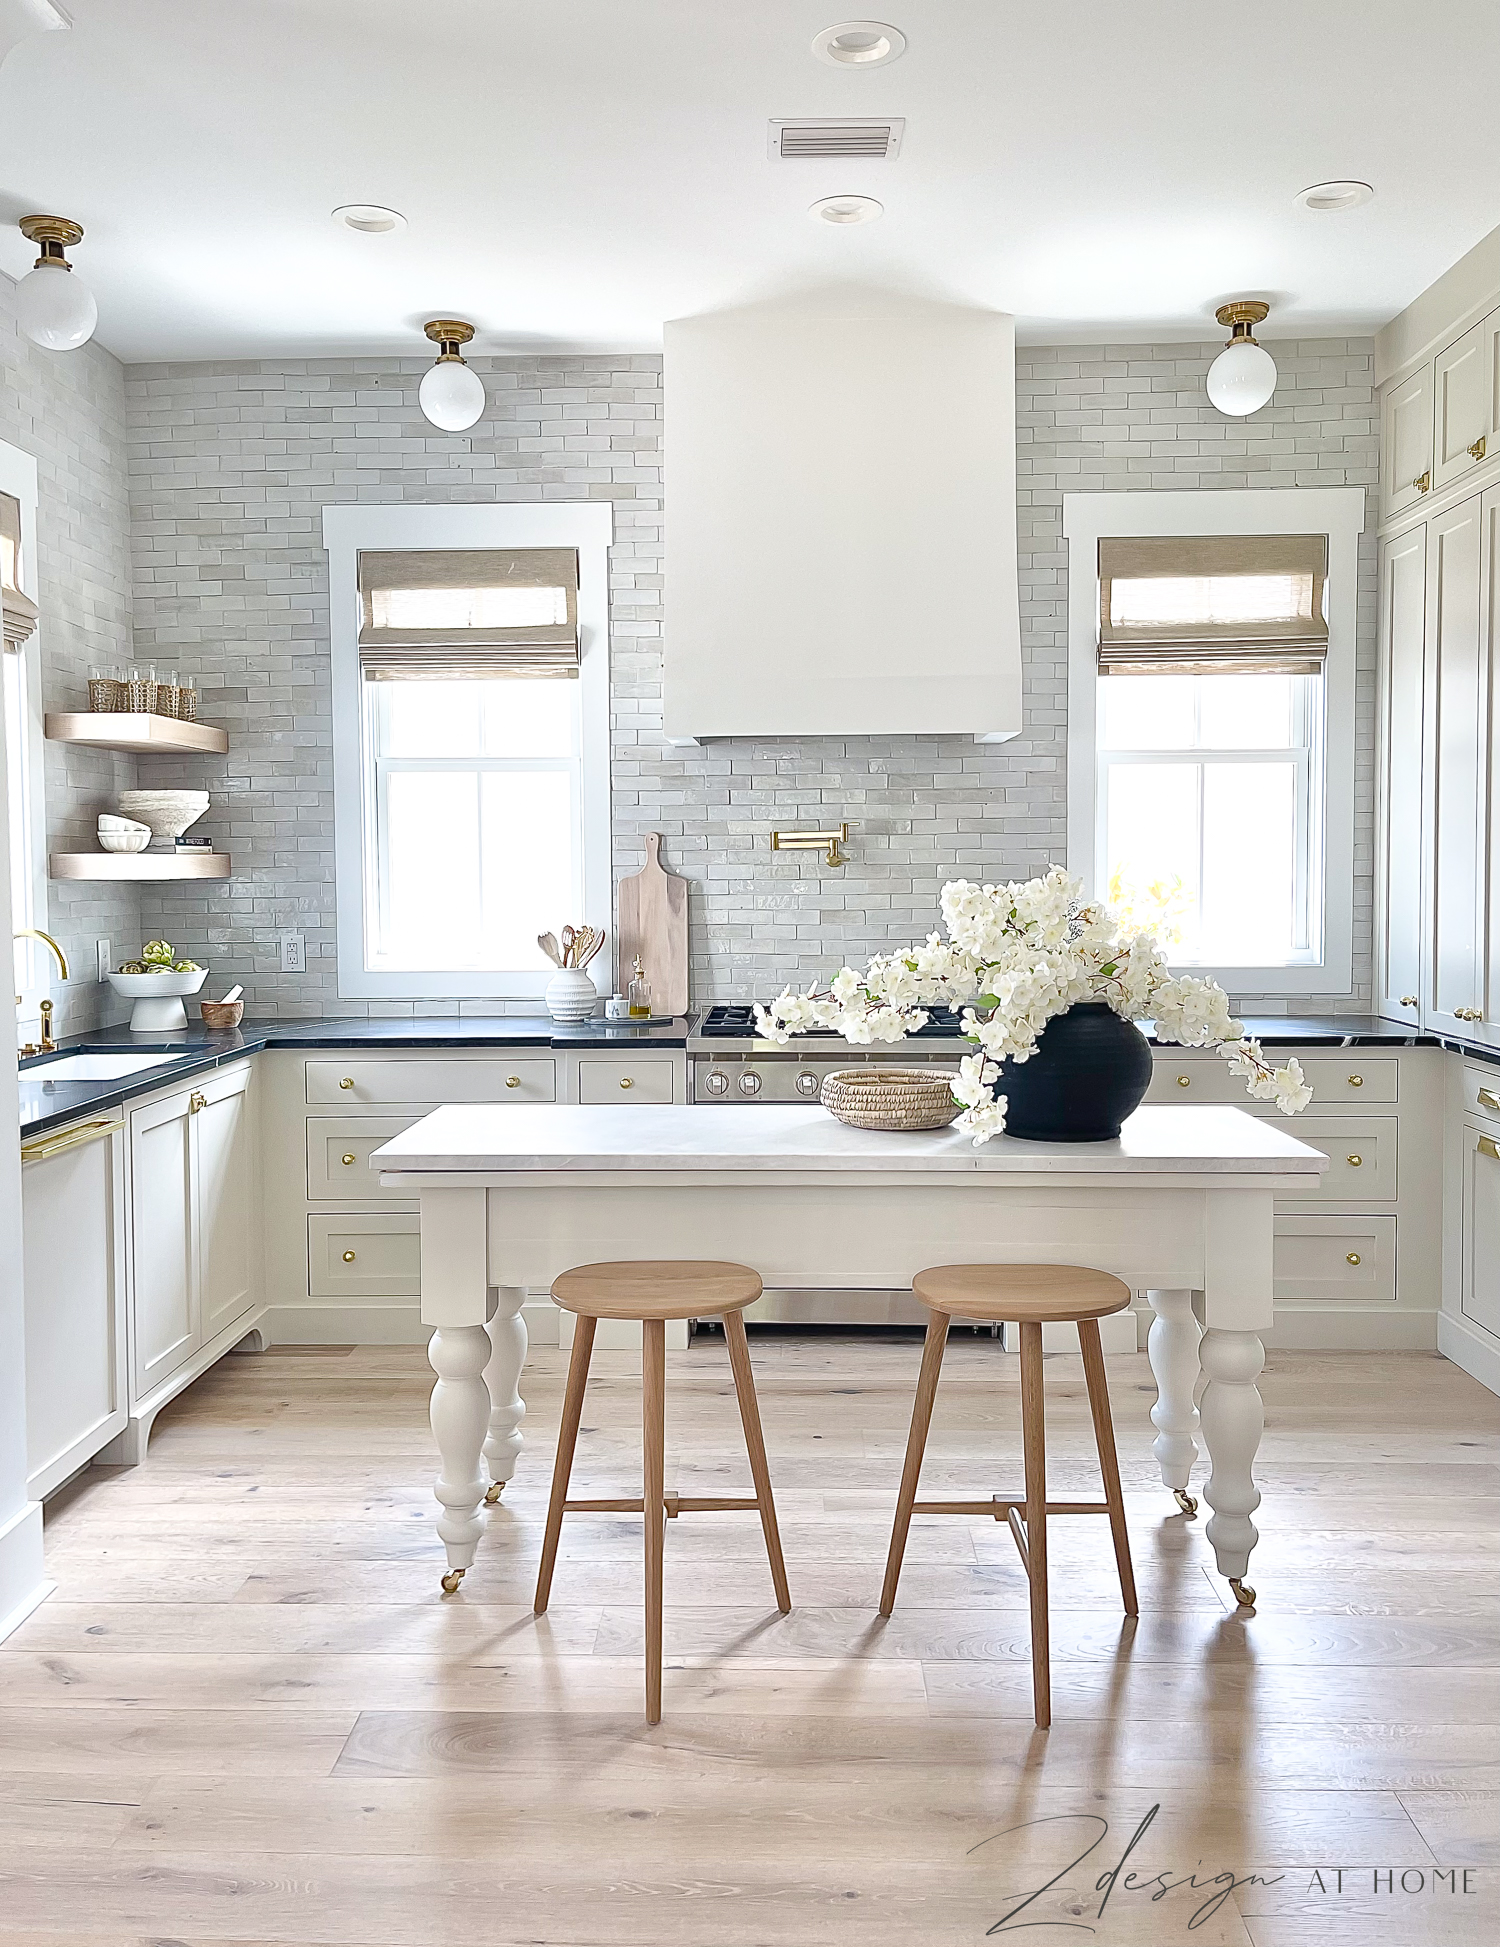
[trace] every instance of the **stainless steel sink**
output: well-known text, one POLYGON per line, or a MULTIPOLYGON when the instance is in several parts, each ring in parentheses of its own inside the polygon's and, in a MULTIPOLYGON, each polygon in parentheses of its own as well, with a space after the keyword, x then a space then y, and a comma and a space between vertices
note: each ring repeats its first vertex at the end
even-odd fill
POLYGON ((150 1053, 84 1053, 69 1055, 22 1068, 21 1077, 25 1081, 52 1083, 116 1080, 189 1057, 174 1052, 159 1051, 150 1053))

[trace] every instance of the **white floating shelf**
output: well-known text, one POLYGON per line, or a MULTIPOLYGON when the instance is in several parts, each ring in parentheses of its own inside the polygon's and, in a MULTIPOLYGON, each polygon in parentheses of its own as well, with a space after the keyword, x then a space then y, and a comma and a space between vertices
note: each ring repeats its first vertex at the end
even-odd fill
POLYGON ((222 880, 230 878, 229 855, 197 850, 126 853, 51 854, 50 877, 59 880, 157 881, 164 880, 222 880))
POLYGON ((44 734, 48 740, 135 753, 200 753, 225 754, 228 749, 227 732, 212 726, 148 713, 46 713, 44 734))

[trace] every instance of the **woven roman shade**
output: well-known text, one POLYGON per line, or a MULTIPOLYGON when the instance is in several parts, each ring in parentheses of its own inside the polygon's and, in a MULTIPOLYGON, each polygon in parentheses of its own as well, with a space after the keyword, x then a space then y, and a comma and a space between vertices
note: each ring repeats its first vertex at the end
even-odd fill
POLYGON ((362 551, 359 556, 360 631, 359 656, 362 675, 371 680, 465 680, 490 677, 577 677, 579 666, 577 611, 578 563, 576 549, 362 551))
POLYGON ((1098 666, 1101 674, 1318 673, 1326 659, 1328 636, 1324 599, 1328 542, 1322 534, 1173 536, 1101 538, 1098 544, 1100 603, 1098 666))
POLYGON ((21 509, 19 501, 12 496, 0 492, 0 605, 3 609, 3 645, 5 651, 19 651, 35 630, 39 612, 36 605, 20 588, 21 509))

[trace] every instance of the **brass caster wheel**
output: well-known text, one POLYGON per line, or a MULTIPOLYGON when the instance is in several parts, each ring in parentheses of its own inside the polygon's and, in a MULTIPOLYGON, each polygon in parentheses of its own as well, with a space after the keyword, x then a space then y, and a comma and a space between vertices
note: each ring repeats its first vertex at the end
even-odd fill
POLYGON ((1172 1492, 1181 1512, 1190 1517, 1195 1516, 1198 1511, 1198 1499, 1182 1489, 1173 1489, 1172 1492))
POLYGON ((500 1481, 494 1481, 487 1490, 484 1498, 486 1505, 495 1505, 499 1500, 503 1490, 504 1483, 500 1481))
POLYGON ((1256 1591, 1253 1586, 1249 1585, 1238 1578, 1229 1578, 1229 1585, 1235 1596, 1237 1603, 1243 1608, 1253 1608, 1256 1603, 1256 1591))
POLYGON ((441 1577, 441 1585, 444 1595, 451 1595, 457 1592, 460 1584, 466 1572, 463 1568, 450 1570, 441 1577))

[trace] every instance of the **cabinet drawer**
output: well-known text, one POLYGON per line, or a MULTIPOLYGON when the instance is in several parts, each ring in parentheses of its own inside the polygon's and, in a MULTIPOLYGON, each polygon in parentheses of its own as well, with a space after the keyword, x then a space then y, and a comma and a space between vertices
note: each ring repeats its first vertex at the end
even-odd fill
POLYGON ((369 1117, 346 1120, 310 1118, 306 1125, 307 1144, 306 1159, 307 1194, 309 1202, 388 1201, 391 1194, 380 1187, 378 1176, 369 1166, 370 1153, 412 1125, 420 1117, 369 1117))
POLYGON ((670 1104, 674 1099, 675 1062, 660 1060, 599 1059, 580 1059, 578 1087, 580 1104, 670 1104))
POLYGON ((1296 1119, 1295 1132, 1299 1140, 1327 1154, 1329 1163, 1316 1187, 1310 1185, 1305 1191, 1279 1194, 1305 1201, 1348 1203, 1352 1201, 1395 1202, 1397 1195, 1398 1122, 1395 1117, 1348 1119, 1302 1117, 1296 1119))
POLYGON ((1395 1303, 1396 1217, 1390 1216, 1278 1215, 1274 1225, 1274 1290, 1276 1301, 1347 1301, 1351 1303, 1395 1303))
POLYGON ((411 1104, 427 1107, 450 1103, 497 1102, 552 1102, 556 1094, 555 1063, 551 1057, 499 1057, 484 1055, 402 1061, 357 1059, 343 1061, 311 1060, 306 1063, 306 1100, 311 1105, 351 1108, 411 1104))
MULTIPOLYGON (((1272 1104, 1259 1104, 1248 1096, 1243 1078, 1232 1074, 1222 1056, 1168 1049, 1154 1053, 1152 1082, 1146 1100, 1156 1103, 1219 1103, 1275 1111, 1272 1104)), ((1399 1062, 1393 1057, 1360 1058, 1358 1051, 1341 1051, 1338 1055, 1309 1057, 1293 1050, 1314 1093, 1313 1108, 1395 1102, 1398 1098, 1399 1062)), ((1273 1066, 1283 1065, 1289 1051, 1271 1049, 1266 1053, 1273 1066)))
POLYGON ((1467 1114, 1500 1119, 1500 1066, 1495 1066, 1466 1063, 1463 1068, 1464 1106, 1467 1114))
POLYGON ((371 1213, 340 1215, 314 1213, 308 1217, 309 1261, 309 1292, 312 1297, 365 1296, 419 1296, 420 1287, 420 1234, 417 1213, 371 1213))

